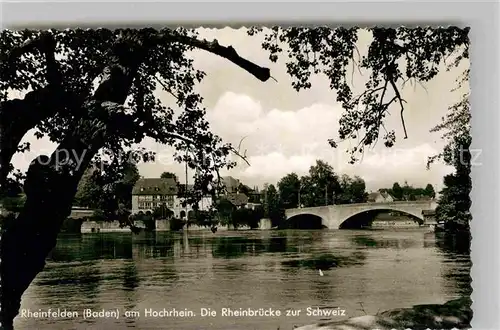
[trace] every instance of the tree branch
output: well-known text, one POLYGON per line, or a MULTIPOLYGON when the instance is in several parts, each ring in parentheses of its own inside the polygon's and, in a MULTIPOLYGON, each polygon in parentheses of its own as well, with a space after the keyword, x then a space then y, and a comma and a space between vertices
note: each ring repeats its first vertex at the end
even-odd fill
POLYGON ((162 35, 159 38, 165 41, 172 41, 198 48, 222 57, 232 62, 248 72, 263 82, 267 81, 270 77, 270 69, 262 67, 240 56, 232 46, 221 46, 217 40, 209 41, 205 39, 201 40, 193 37, 179 35, 175 32, 162 35))
POLYGON ((401 108, 400 115, 403 127, 404 133, 404 139, 408 139, 407 132, 404 117, 404 108, 403 104, 404 100, 403 100, 399 91, 393 80, 394 79, 389 79, 390 82, 396 95, 395 97, 399 102, 401 108))
MULTIPOLYGON (((11 169, 9 165, 13 155, 17 152, 19 143, 27 132, 42 121, 58 112, 71 97, 62 87, 62 79, 58 63, 55 59, 55 51, 56 43, 53 35, 49 32, 43 32, 39 37, 11 50, 8 55, 6 69, 8 71, 15 70, 16 66, 13 62, 19 57, 28 52, 31 52, 37 49, 45 55, 46 61, 46 74, 47 86, 35 90, 30 92, 21 100, 17 99, 5 101, 0 106, 0 187, 4 187, 5 180, 11 169)), ((5 71, 1 74, 7 74, 5 71)))
MULTIPOLYGON (((28 41, 22 45, 13 49, 8 55, 6 60, 10 63, 25 54, 37 49, 46 54, 47 66, 47 80, 50 84, 46 87, 29 93, 21 100, 10 100, 2 104, 0 109, 1 141, 2 148, 0 156, 0 177, 4 178, 8 175, 10 162, 23 136, 43 120, 54 115, 65 106, 67 94, 54 95, 53 92, 62 92, 62 89, 53 89, 54 85, 60 87, 61 77, 54 55, 56 44, 53 35, 49 32, 43 32, 38 38, 28 41)), ((234 48, 230 46, 226 47, 219 44, 217 40, 212 41, 202 40, 193 37, 183 36, 177 33, 167 32, 169 33, 160 33, 153 37, 159 41, 177 42, 209 52, 227 59, 242 68, 262 81, 267 81, 270 77, 270 69, 261 67, 238 55, 234 48)), ((123 102, 130 87, 132 76, 125 73, 131 67, 118 63, 111 63, 104 70, 105 77, 94 95, 94 99, 119 103, 123 102)), ((125 33, 115 44, 112 52, 128 52, 121 41, 129 39, 125 33)), ((142 40, 134 39, 135 51, 142 48, 143 54, 149 50, 142 40)), ((6 65, 8 71, 16 68, 12 65, 6 65)), ((234 150, 236 154, 243 158, 238 151, 234 150)), ((125 44, 130 47, 130 42, 125 44)))
POLYGON ((9 66, 15 61, 26 53, 30 53, 37 49, 41 51, 48 48, 53 48, 54 39, 51 33, 47 31, 43 31, 40 35, 33 39, 28 40, 21 45, 15 47, 10 50, 2 60, 6 62, 5 69, 9 71, 16 69, 9 66))
MULTIPOLYGON (((385 63, 386 79, 391 85, 395 93, 395 97, 399 102, 401 109, 400 114, 403 127, 404 135, 404 139, 408 139, 406 127, 404 119, 404 108, 403 104, 404 100, 402 98, 398 88, 395 83, 397 76, 395 78, 396 67, 395 59, 389 62, 387 58, 387 54, 386 51, 383 51, 383 59, 385 63)), ((384 38, 381 38, 381 43, 386 45, 390 44, 392 46, 398 44, 391 42, 384 38)), ((398 45, 400 49, 405 48, 398 45)), ((393 98, 389 104, 395 100, 393 98)))

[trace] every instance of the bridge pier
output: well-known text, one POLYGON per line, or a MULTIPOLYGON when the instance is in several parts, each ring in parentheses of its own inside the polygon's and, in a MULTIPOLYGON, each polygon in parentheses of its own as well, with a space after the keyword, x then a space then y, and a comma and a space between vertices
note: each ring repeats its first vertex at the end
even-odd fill
POLYGON ((437 223, 435 214, 435 210, 423 210, 422 213, 425 225, 436 225, 437 223))

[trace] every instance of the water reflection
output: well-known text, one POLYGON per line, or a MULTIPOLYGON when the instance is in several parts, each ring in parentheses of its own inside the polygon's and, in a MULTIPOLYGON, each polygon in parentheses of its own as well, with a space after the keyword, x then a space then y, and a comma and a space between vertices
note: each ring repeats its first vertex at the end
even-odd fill
POLYGON ((132 235, 124 233, 115 234, 109 233, 101 234, 86 234, 82 235, 68 234, 61 234, 58 240, 57 246, 51 252, 47 259, 54 262, 62 262, 83 261, 105 259, 132 259, 132 235))
MULTIPOLYGON (((139 297, 136 288, 140 287, 140 278, 134 261, 130 261, 125 263, 120 271, 123 275, 123 294, 124 308, 127 310, 135 310, 137 306, 137 302, 139 297)), ((135 327, 135 318, 127 318, 125 322, 128 327, 135 327)))
POLYGON ((189 253, 189 244, 188 233, 189 232, 185 231, 183 233, 183 248, 185 253, 189 253))
MULTIPOLYGON (((283 231, 193 232, 176 233, 164 232, 133 235, 129 233, 100 233, 75 236, 61 236, 56 247, 51 253, 46 267, 25 294, 22 308, 39 309, 56 308, 62 304, 70 310, 113 308, 131 310, 185 308, 198 309, 204 307, 219 310, 223 307, 246 308, 303 309, 310 306, 323 308, 337 306, 346 310, 348 316, 364 315, 359 305, 368 313, 426 303, 440 303, 470 292, 470 258, 457 243, 457 239, 435 237, 433 233, 415 230, 390 231, 330 230, 289 230, 283 231), (318 269, 322 269, 324 276, 319 276, 318 269)), ((234 329, 232 320, 222 317, 207 319, 199 318, 165 320, 141 317, 115 320, 58 320, 57 324, 49 320, 15 319, 19 329, 65 329, 90 327, 112 329, 131 327, 142 329, 234 329)), ((238 329, 291 329, 295 325, 319 322, 320 318, 303 314, 297 317, 265 318, 238 318, 238 329)))
POLYGON ((394 237, 376 237, 364 235, 357 235, 352 238, 352 240, 356 245, 367 248, 380 248, 384 249, 388 248, 401 249, 406 249, 415 247, 423 243, 410 238, 394 237))
POLYGON ((472 294, 472 279, 470 275, 470 271, 472 264, 470 257, 470 238, 468 235, 458 234, 454 234, 436 233, 436 246, 443 254, 445 258, 443 265, 443 269, 442 276, 449 280, 450 285, 454 286, 460 291, 467 295, 472 294))
POLYGON ((176 250, 175 245, 177 241, 174 237, 170 236, 161 235, 161 233, 147 232, 143 232, 132 236, 132 240, 130 243, 130 250, 133 250, 133 254, 136 259, 167 258, 173 258, 176 250))
POLYGON ((139 286, 139 282, 140 282, 138 275, 137 269, 134 263, 133 262, 129 262, 124 264, 123 271, 124 276, 123 277, 123 286, 126 291, 132 291, 139 286))
POLYGON ((84 301, 91 308, 96 307, 98 302, 98 298, 103 279, 100 267, 96 261, 77 264, 71 264, 48 265, 45 271, 40 274, 35 281, 35 285, 31 286, 33 292, 41 301, 42 305, 53 306, 59 306, 66 301, 84 301))
POLYGON ((287 238, 283 236, 279 236, 275 237, 271 237, 265 240, 264 239, 264 244, 267 245, 267 250, 269 253, 290 252, 294 252, 298 249, 294 249, 290 248, 291 249, 287 250, 287 238))
POLYGON ((464 255, 470 255, 470 242, 471 242, 469 234, 448 234, 441 232, 439 233, 435 233, 436 240, 435 241, 438 248, 445 253, 449 254, 464 255))
POLYGON ((214 257, 219 258, 240 258, 246 256, 255 256, 267 253, 293 253, 298 252, 297 243, 290 240, 294 240, 283 236, 256 238, 257 237, 233 236, 229 236, 225 237, 220 237, 213 240, 213 247, 212 252, 214 257))
POLYGON ((300 259, 283 261, 283 265, 287 267, 300 268, 306 268, 327 270, 336 267, 340 267, 356 265, 361 265, 362 261, 366 259, 366 256, 361 252, 356 251, 348 256, 333 255, 331 254, 325 254, 317 256, 304 259, 300 259))

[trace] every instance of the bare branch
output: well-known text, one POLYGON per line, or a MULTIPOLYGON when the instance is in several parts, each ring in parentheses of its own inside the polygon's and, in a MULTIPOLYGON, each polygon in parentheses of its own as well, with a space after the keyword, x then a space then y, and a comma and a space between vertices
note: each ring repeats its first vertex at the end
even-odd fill
POLYGON ((155 75, 155 80, 159 81, 158 82, 164 89, 166 91, 170 94, 177 100, 179 100, 178 96, 174 94, 172 90, 167 86, 156 76, 155 75))
POLYGON ((404 117, 403 112, 404 114, 404 109, 403 102, 405 102, 402 98, 400 93, 395 83, 391 78, 390 81, 396 95, 396 97, 400 104, 401 110, 400 114, 404 132, 404 139, 408 139, 407 132, 404 117))
MULTIPOLYGON (((398 76, 394 77, 396 69, 395 59, 388 61, 386 53, 384 51, 383 57, 385 64, 386 76, 386 80, 389 81, 395 93, 395 98, 399 101, 401 109, 400 115, 403 127, 404 135, 404 139, 408 139, 406 127, 404 119, 404 108, 403 104, 404 100, 402 98, 398 88, 395 83, 395 78, 396 80, 398 76)), ((382 40, 382 42, 388 44, 397 46, 401 49, 408 51, 407 49, 392 42, 388 42, 387 40, 382 40)), ((388 107, 394 100, 393 98, 387 106, 388 107)))
POLYGON ((256 77, 258 79, 264 82, 270 78, 270 69, 262 67, 240 56, 232 46, 221 46, 217 40, 210 41, 204 40, 206 39, 201 40, 192 37, 180 35, 176 33, 169 33, 159 36, 159 38, 168 41, 174 41, 200 49, 204 50, 227 59, 245 70, 256 77))
POLYGON ((186 143, 187 144, 191 145, 196 146, 194 141, 188 138, 178 134, 174 133, 165 133, 167 137, 169 137, 175 139, 180 140, 186 143))
MULTIPOLYGON (((388 107, 388 105, 387 105, 383 107, 382 106, 386 91, 387 91, 388 81, 386 80, 384 85, 382 94, 380 98, 379 105, 379 112, 377 120, 377 135, 374 143, 373 144, 373 149, 377 143, 379 138, 379 134, 380 128, 382 124, 382 120, 383 114, 388 107)), ((389 104, 392 103, 392 99, 389 103, 389 104)))
POLYGON ((352 68, 351 79, 351 83, 352 87, 354 85, 353 80, 355 67, 355 63, 354 58, 352 62, 352 68))
POLYGON ((379 88, 368 89, 359 95, 354 97, 352 103, 359 105, 359 101, 360 102, 362 97, 365 96, 369 96, 375 93, 384 89, 384 87, 377 87, 379 88))
POLYGON ((428 95, 428 90, 427 89, 420 80, 417 80, 418 84, 423 88, 427 95, 428 95))
POLYGON ((245 154, 243 155, 240 154, 239 150, 237 150, 231 147, 230 151, 234 153, 235 155, 239 157, 249 166, 251 166, 246 157, 246 151, 245 149, 245 154))
POLYGON ((242 142, 249 136, 244 136, 240 141, 238 147, 238 152, 240 150, 242 142))

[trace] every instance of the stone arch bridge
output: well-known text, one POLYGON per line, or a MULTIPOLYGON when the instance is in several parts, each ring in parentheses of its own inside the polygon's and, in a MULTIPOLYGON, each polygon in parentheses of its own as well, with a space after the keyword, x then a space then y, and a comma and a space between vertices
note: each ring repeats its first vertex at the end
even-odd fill
POLYGON ((420 219, 425 223, 424 217, 422 213, 423 210, 435 210, 437 203, 433 200, 428 201, 412 201, 380 202, 335 205, 301 208, 287 209, 285 213, 287 221, 297 216, 304 215, 312 215, 321 218, 322 225, 330 229, 339 229, 344 222, 356 215, 369 211, 381 210, 388 211, 396 211, 411 215, 420 219))

